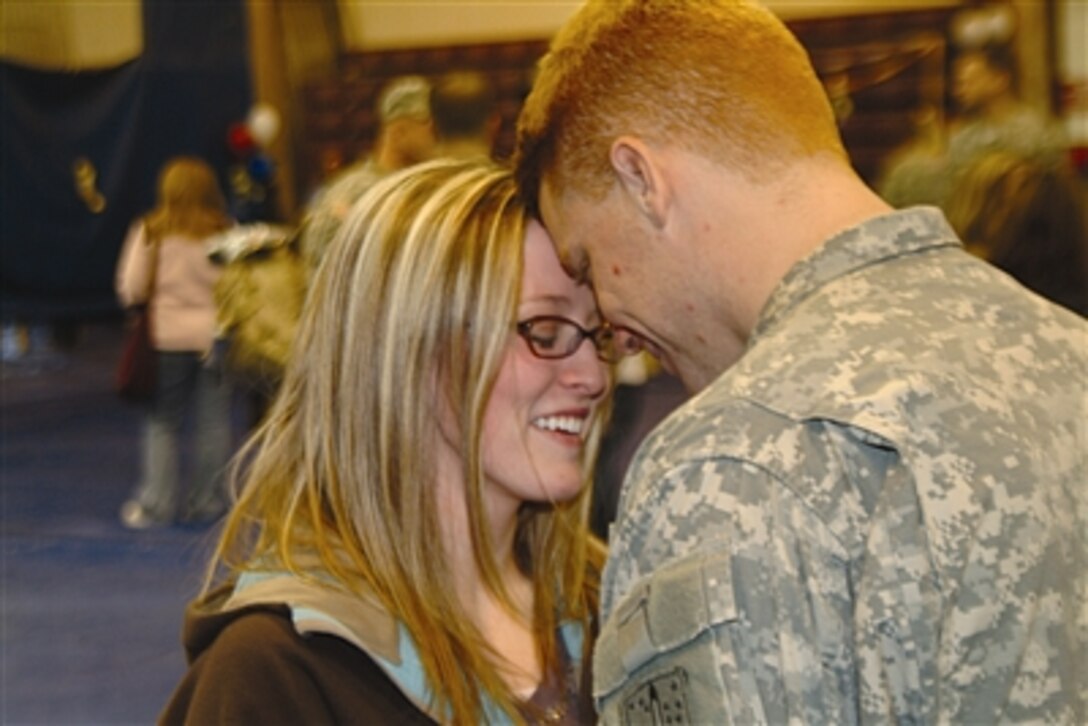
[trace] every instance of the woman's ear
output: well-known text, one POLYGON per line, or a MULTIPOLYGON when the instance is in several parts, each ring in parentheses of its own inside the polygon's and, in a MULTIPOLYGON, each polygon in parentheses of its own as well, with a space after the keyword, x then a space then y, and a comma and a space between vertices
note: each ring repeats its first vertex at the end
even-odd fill
POLYGON ((621 136, 614 141, 610 150, 610 161, 622 188, 634 204, 654 227, 660 228, 664 226, 669 204, 669 191, 656 153, 639 138, 631 136, 621 136))

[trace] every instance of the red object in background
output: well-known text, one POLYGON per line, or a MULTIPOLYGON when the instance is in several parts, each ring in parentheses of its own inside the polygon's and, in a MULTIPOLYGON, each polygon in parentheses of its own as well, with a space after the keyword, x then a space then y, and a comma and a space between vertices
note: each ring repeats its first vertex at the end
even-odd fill
POLYGON ((247 125, 243 122, 236 122, 229 127, 227 140, 230 150, 241 158, 247 156, 255 149, 255 142, 247 125))
POLYGON ((1075 169, 1082 174, 1088 172, 1088 146, 1080 145, 1069 148, 1069 157, 1072 164, 1075 169))

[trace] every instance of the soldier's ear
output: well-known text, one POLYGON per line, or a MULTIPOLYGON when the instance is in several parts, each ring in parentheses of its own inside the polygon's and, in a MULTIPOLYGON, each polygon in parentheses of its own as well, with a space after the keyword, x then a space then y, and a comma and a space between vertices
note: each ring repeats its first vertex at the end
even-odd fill
POLYGON ((668 184, 663 174, 656 152, 639 138, 632 136, 621 136, 614 141, 610 150, 610 162, 621 188, 647 220, 657 228, 663 228, 668 211, 670 196, 668 184))

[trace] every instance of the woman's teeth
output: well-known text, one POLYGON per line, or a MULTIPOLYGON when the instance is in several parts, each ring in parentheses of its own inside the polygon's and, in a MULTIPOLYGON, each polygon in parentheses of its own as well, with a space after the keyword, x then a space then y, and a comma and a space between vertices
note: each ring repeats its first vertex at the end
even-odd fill
POLYGON ((539 428, 550 431, 559 431, 570 434, 576 435, 580 435, 584 424, 584 419, 570 416, 551 416, 549 417, 543 417, 533 420, 533 425, 539 428))

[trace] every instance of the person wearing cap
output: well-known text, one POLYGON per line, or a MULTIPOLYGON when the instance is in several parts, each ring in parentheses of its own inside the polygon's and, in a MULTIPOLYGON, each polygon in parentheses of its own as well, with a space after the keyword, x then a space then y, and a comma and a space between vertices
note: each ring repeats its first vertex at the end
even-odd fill
POLYGON ((315 198, 304 220, 300 240, 301 250, 311 272, 316 269, 326 248, 356 200, 380 179, 391 173, 427 160, 434 156, 436 145, 436 133, 431 111, 431 85, 421 76, 402 76, 390 81, 381 92, 377 104, 380 127, 371 153, 336 176, 315 198))

